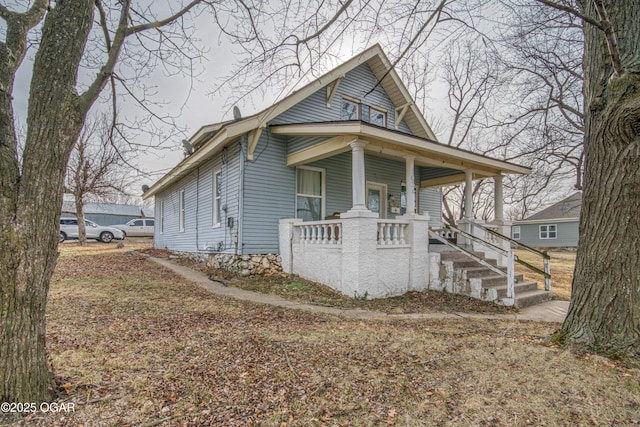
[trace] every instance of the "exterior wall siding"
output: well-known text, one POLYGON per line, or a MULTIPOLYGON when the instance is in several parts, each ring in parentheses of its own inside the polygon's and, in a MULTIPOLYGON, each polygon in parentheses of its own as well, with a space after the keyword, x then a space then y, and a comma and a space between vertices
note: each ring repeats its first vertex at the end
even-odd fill
POLYGON ((234 237, 238 226, 240 177, 239 172, 240 149, 238 143, 232 145, 165 191, 157 195, 155 201, 155 208, 157 215, 154 243, 154 247, 187 252, 218 252, 231 253, 235 252, 234 237), (220 227, 213 227, 213 173, 218 170, 222 173, 221 207, 226 206, 226 211, 221 209, 220 227), (184 231, 180 231, 180 191, 185 189, 185 218, 184 231), (164 231, 160 232, 160 202, 164 201, 164 231), (228 221, 230 217, 234 218, 232 227, 228 221))
POLYGON ((421 168, 420 179, 425 180, 444 177, 459 174, 464 172, 462 171, 453 169, 445 168, 425 167, 421 168))
POLYGON ((430 217, 429 227, 440 227, 443 225, 442 218, 442 194, 439 188, 420 188, 419 205, 419 213, 428 213, 430 217))
MULTIPOLYGON (((351 153, 347 152, 333 157, 311 163, 308 165, 325 169, 326 173, 326 217, 338 212, 345 212, 352 207, 351 160, 351 153)), ((406 178, 406 168, 405 163, 368 155, 365 155, 365 175, 366 181, 387 184, 387 197, 392 194, 396 201, 400 204, 401 184, 406 178)), ((436 223, 441 224, 441 192, 436 188, 420 189, 418 209, 419 213, 428 213, 436 223)), ((397 215, 390 212, 390 205, 387 203, 387 218, 392 219, 397 215)), ((417 184, 421 168, 416 167, 415 178, 417 184)))
POLYGON ((278 253, 278 240, 279 220, 283 218, 292 218, 295 214, 295 169, 286 167, 287 146, 285 137, 271 134, 266 130, 262 135, 256 147, 253 161, 246 161, 244 167, 244 181, 242 237, 242 254, 253 254, 278 253))
MULTIPOLYGON (((377 85, 378 81, 368 65, 362 64, 347 73, 340 83, 331 103, 331 107, 327 109, 327 92, 326 87, 320 89, 273 120, 269 124, 278 124, 335 121, 341 121, 342 97, 347 96, 360 100, 362 104, 362 121, 369 122, 369 106, 379 107, 387 111, 387 128, 395 130, 395 107, 381 85, 377 85), (373 92, 366 94, 374 88, 373 92)), ((411 134, 409 128, 403 120, 399 126, 398 130, 411 134)), ((294 144, 290 149, 290 153, 307 147, 294 144)))
MULTIPOLYGON (((160 213, 160 202, 164 204, 164 232, 159 233, 160 221, 156 221, 155 247, 186 252, 217 252, 220 247, 224 253, 253 254, 278 253, 278 225, 280 219, 295 217, 295 168, 286 166, 286 155, 325 141, 328 137, 288 137, 271 134, 267 126, 255 148, 254 161, 248 161, 238 141, 169 188, 156 196, 156 212, 160 213), (220 228, 213 228, 213 173, 219 169, 223 172, 222 204, 227 207, 222 213, 220 228), (179 225, 180 190, 185 190, 185 229, 181 232, 179 225), (240 246, 236 247, 235 235, 240 246)), ((348 96, 362 101, 363 121, 368 121, 369 105, 387 110, 387 127, 395 130, 395 107, 366 63, 345 74, 329 109, 326 104, 326 88, 321 89, 272 120, 269 124, 341 121, 342 98, 348 96)), ((326 169, 326 216, 336 212, 344 212, 351 208, 351 153, 344 153, 309 165, 326 169)), ((366 155, 365 160, 366 181, 387 184, 387 195, 392 194, 400 202, 401 183, 405 178, 405 163, 366 155)), ((440 218, 439 192, 435 190, 421 190, 418 211, 426 211, 434 218, 440 218)), ((420 182, 424 168, 416 167, 416 183, 420 182)), ((403 121, 398 129, 406 133, 412 133, 403 121)), ((387 205, 387 218, 394 218, 387 205)))
POLYGON ((521 236, 518 241, 530 246, 537 247, 576 247, 578 243, 578 221, 566 222, 555 222, 551 220, 547 222, 531 224, 512 224, 515 226, 520 226, 521 236), (539 239, 539 225, 548 225, 554 223, 557 227, 557 239, 539 239))

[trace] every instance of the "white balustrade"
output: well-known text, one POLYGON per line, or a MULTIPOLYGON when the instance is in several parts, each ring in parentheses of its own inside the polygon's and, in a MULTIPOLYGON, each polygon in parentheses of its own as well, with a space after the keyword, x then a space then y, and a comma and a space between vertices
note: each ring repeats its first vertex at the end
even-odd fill
POLYGON ((378 220, 378 246, 401 245, 406 245, 405 233, 405 229, 408 225, 408 221, 396 220, 378 220))
POLYGON ((327 221, 321 221, 305 222, 294 225, 294 227, 298 229, 300 238, 299 243, 311 244, 334 245, 340 245, 342 242, 342 223, 338 220, 331 220, 327 221))
MULTIPOLYGON (((498 246, 501 242, 501 240, 494 234, 487 231, 485 234, 485 236, 484 240, 494 245, 498 246)), ((485 225, 484 225, 486 229, 491 230, 498 232, 499 230, 498 226, 496 226, 492 224, 487 224, 485 225)))

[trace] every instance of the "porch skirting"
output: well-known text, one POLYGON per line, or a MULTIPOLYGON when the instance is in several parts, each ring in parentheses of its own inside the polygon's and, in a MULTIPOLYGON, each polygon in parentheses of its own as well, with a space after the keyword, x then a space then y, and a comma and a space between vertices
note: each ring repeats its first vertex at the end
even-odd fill
POLYGON ((325 284, 350 297, 373 299, 401 295, 409 291, 422 291, 428 289, 429 273, 428 231, 429 215, 406 215, 395 220, 380 219, 368 210, 353 210, 341 215, 339 220, 304 222, 298 219, 284 219, 280 221, 280 250, 283 271, 325 284))

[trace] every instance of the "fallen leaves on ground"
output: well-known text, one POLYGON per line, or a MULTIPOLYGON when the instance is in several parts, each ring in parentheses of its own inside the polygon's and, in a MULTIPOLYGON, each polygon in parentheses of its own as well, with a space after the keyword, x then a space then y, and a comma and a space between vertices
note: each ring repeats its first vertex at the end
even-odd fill
POLYGON ((530 322, 461 319, 407 321, 393 320, 356 321, 242 302, 212 294, 137 255, 106 253, 61 258, 51 287, 48 314, 47 344, 59 386, 59 402, 74 403, 75 413, 35 413, 13 425, 36 426, 378 426, 468 425, 491 426, 536 425, 629 425, 637 420, 640 409, 640 373, 592 358, 576 357, 571 351, 550 345, 547 338, 557 326, 530 322))
POLYGON ((166 250, 146 249, 142 253, 161 258, 172 258, 172 261, 216 278, 225 280, 228 284, 242 289, 277 296, 294 301, 346 309, 358 309, 378 311, 393 314, 424 313, 437 312, 469 312, 493 314, 513 313, 518 310, 512 307, 507 307, 465 296, 436 291, 414 292, 409 292, 405 295, 382 299, 368 300, 346 296, 324 285, 304 279, 294 275, 282 274, 239 277, 227 271, 209 267, 203 263, 197 262, 186 257, 177 256, 166 250))

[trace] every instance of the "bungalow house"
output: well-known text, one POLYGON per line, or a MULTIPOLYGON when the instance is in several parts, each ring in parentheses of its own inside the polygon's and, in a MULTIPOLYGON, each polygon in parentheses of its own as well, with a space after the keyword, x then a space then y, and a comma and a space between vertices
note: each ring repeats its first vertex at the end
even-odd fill
MULTIPOLYGON (((485 233, 484 226, 472 220, 470 187, 473 179, 495 179, 495 221, 486 225, 508 234, 510 224, 503 220, 502 183, 503 174, 528 174, 529 168, 440 144, 380 46, 375 45, 261 112, 243 118, 236 112, 234 120, 203 126, 187 142, 189 155, 145 192, 143 198, 155 197, 156 225, 154 243, 157 248, 204 254, 214 263, 247 274, 276 268, 326 284, 347 295, 374 298, 402 294, 410 290, 445 289, 487 299, 501 299, 500 295, 472 278, 456 256, 441 253, 448 239, 443 239, 442 220, 440 186, 466 181, 468 206, 463 227, 474 234, 485 233), (442 239, 443 245, 429 245, 429 237, 442 239)), ((498 264, 508 258, 504 254, 497 254, 498 264)))
POLYGON ((582 196, 582 192, 576 192, 563 200, 523 220, 513 222, 511 235, 513 239, 526 245, 534 247, 577 247, 579 235, 578 231, 581 208, 582 196))

